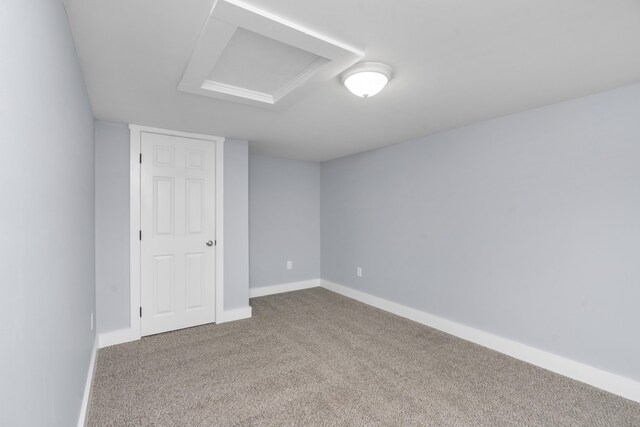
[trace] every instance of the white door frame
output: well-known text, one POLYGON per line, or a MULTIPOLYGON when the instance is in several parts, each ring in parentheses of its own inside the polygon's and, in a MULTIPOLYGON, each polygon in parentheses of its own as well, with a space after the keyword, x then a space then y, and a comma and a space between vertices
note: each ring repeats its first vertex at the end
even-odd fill
POLYGON ((224 253, 223 222, 223 212, 224 144, 225 138, 214 136, 176 131, 136 125, 130 125, 130 266, 130 320, 131 340, 141 339, 141 331, 140 307, 141 299, 141 243, 139 237, 139 233, 141 229, 141 166, 140 162, 141 148, 141 133, 150 133, 203 140, 215 143, 215 217, 216 240, 215 263, 215 282, 214 286, 215 304, 215 323, 221 323, 223 318, 223 296, 224 282, 223 257, 224 253))

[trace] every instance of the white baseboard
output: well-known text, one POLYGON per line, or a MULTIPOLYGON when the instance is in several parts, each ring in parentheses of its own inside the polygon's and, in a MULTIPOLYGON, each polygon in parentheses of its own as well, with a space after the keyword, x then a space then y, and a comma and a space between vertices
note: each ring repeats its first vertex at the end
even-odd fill
POLYGON ((353 299, 450 334, 559 374, 621 396, 640 403, 640 382, 615 374, 511 340, 476 329, 415 309, 325 280, 321 280, 322 287, 353 299))
POLYGON ((87 425, 90 400, 91 397, 92 385, 95 369, 97 357, 98 345, 98 336, 96 336, 94 342, 90 360, 89 367, 82 400, 81 405, 80 412, 78 420, 78 427, 84 427, 87 425))
POLYGON ((132 328, 128 328, 99 334, 99 348, 102 348, 114 345, 135 341, 141 338, 140 332, 136 331, 132 328))
MULTIPOLYGON (((114 345, 135 341, 141 339, 141 334, 133 328, 127 328, 99 334, 99 348, 103 348, 114 345)), ((222 314, 222 320, 216 323, 224 323, 232 321, 250 318, 252 314, 252 310, 250 306, 231 310, 225 310, 222 314)))
POLYGON ((321 279, 312 279, 310 280, 301 281, 261 287, 250 288, 250 298, 260 297, 269 295, 276 294, 317 287, 321 285, 321 279))
POLYGON ((216 322, 219 324, 244 319, 251 318, 252 314, 252 308, 249 306, 246 307, 228 310, 226 310, 222 313, 222 317, 221 321, 216 322))

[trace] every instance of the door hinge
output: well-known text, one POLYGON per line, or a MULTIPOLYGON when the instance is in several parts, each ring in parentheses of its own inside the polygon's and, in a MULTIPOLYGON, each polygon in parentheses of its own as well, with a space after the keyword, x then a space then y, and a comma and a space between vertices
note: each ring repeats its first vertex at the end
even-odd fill
POLYGON ((139 163, 142 164, 142 153, 140 153, 139 158, 139 163))
POLYGON ((142 238, 142 232, 143 231, 139 230, 139 239, 141 242, 142 238))
POLYGON ((140 314, 140 318, 142 318, 142 307, 140 307, 139 310, 140 314))
POLYGON ((217 240, 214 240, 214 246, 217 246, 217 240))

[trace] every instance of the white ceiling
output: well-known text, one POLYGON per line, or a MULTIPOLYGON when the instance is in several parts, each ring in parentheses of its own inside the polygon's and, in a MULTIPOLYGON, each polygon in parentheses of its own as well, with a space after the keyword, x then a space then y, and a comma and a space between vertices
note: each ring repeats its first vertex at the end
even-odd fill
MULTIPOLYGON (((363 61, 383 61, 394 68, 394 77, 385 90, 369 100, 352 96, 336 78, 325 82, 283 111, 273 111, 177 91, 177 86, 213 4, 213 0, 65 0, 95 116, 100 119, 250 140, 254 152, 307 160, 327 160, 429 134, 637 82, 640 82, 640 0, 540 0, 534 1, 492 0, 320 0, 245 0, 249 4, 366 52, 363 61)), ((248 70, 239 70, 237 78, 242 78, 248 70)), ((217 70, 229 76, 230 70, 217 70)))

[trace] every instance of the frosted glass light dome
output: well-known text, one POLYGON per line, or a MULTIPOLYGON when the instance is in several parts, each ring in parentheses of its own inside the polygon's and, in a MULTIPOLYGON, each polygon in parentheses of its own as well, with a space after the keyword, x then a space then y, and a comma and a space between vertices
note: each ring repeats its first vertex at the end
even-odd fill
POLYGON ((342 77, 343 84, 354 94, 360 97, 370 97, 375 95, 383 89, 389 81, 391 74, 391 68, 385 64, 373 62, 364 62, 355 65, 344 73, 342 77))

